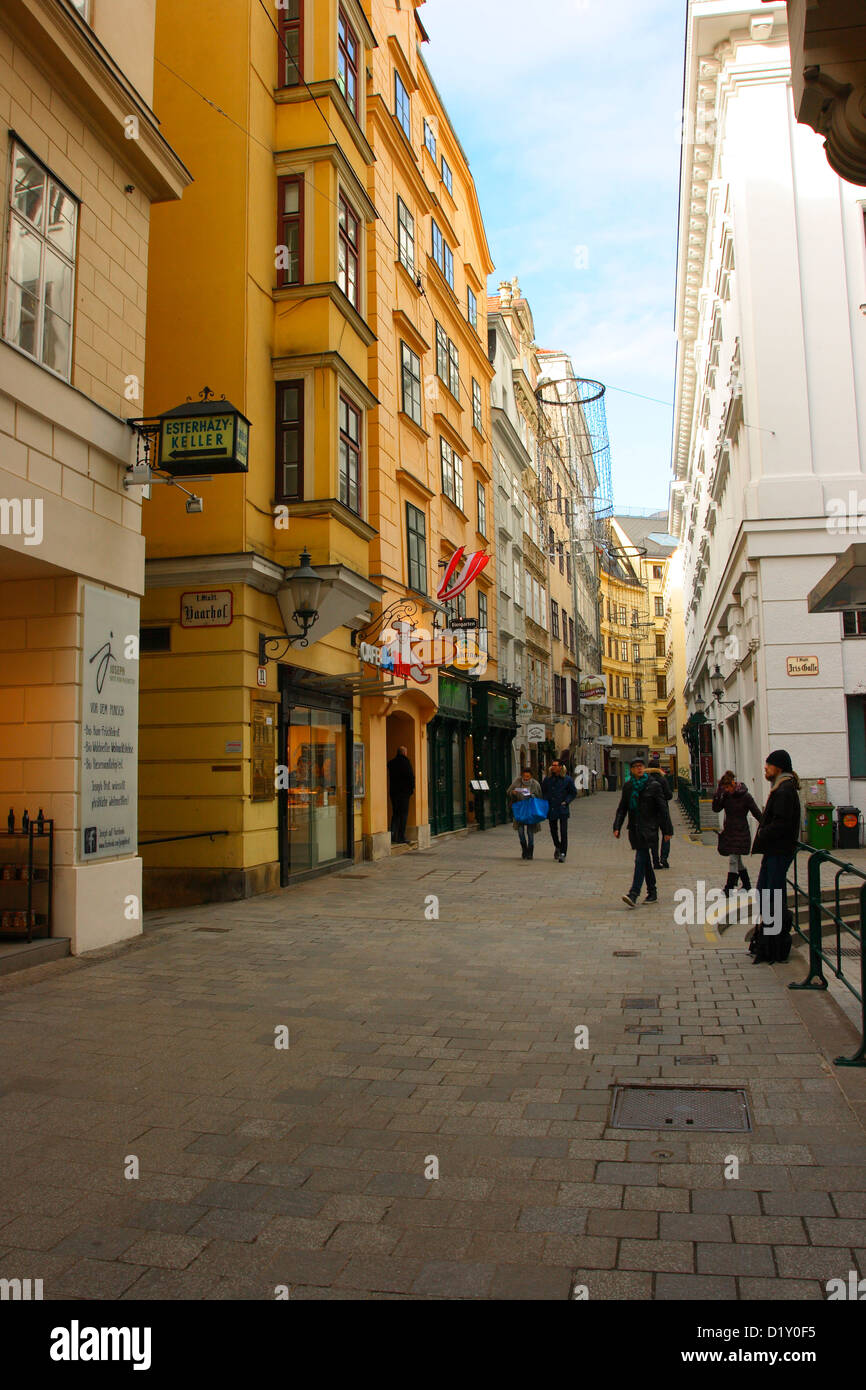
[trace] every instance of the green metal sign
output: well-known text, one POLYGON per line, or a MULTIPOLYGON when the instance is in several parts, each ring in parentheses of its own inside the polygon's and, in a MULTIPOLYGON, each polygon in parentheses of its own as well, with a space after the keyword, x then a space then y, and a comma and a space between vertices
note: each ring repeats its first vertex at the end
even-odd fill
POLYGON ((177 477, 246 472, 249 465, 249 421, 226 400, 209 400, 205 402, 187 403, 160 416, 159 468, 177 477))

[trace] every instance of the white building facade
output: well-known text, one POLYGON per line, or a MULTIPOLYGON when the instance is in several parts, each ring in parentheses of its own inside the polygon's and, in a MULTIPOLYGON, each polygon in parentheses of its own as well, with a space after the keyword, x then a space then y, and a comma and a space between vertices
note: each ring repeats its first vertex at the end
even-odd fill
POLYGON ((706 783, 729 767, 761 797, 763 761, 771 748, 787 748, 804 782, 824 776, 833 803, 866 805, 866 615, 809 614, 807 594, 855 537, 866 487, 866 248, 863 189, 844 182, 829 168, 820 136, 795 121, 785 4, 744 3, 740 0, 689 0, 676 319, 678 354, 670 530, 682 541, 686 638, 685 694, 688 713, 701 698, 713 727, 711 758, 704 761, 700 779, 706 783))

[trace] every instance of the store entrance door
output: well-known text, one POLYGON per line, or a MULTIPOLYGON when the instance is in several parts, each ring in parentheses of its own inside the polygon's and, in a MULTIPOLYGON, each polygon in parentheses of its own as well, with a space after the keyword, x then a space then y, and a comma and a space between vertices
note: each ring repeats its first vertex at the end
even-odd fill
POLYGON ((287 770, 287 789, 280 791, 280 859, 281 881, 284 886, 296 877, 331 867, 336 867, 352 857, 352 834, 350 765, 352 730, 350 709, 339 707, 348 703, 289 686, 284 690, 280 734, 280 761, 287 770))
POLYGON ((462 724, 437 717, 428 728, 430 800, 430 822, 432 836, 467 827, 465 794, 465 734, 462 724))

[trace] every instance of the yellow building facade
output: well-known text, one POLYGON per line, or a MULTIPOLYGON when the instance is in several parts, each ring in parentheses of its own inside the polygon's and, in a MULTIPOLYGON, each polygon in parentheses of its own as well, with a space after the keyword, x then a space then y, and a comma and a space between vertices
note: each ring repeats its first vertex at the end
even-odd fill
POLYGON ((143 608, 141 810, 146 889, 151 903, 244 896, 391 850, 387 761, 405 745, 416 774, 408 836, 417 840, 468 825, 477 742, 506 718, 495 688, 495 649, 480 663, 472 643, 445 671, 433 666, 408 679, 378 665, 394 622, 406 621, 414 638, 460 615, 495 633, 493 561, 447 611, 435 596, 454 552, 483 553, 490 512, 489 389, 483 286, 492 268, 471 173, 418 49, 425 37, 413 5, 307 0, 270 13, 254 0, 232 0, 203 31, 193 0, 177 0, 157 10, 157 94, 163 125, 195 175, 184 204, 153 220, 146 406, 151 418, 209 389, 250 421, 248 469, 200 485, 204 512, 190 515, 174 487, 156 487, 144 507, 148 586, 143 608), (321 583, 315 620, 301 646, 290 580, 306 551, 321 583))

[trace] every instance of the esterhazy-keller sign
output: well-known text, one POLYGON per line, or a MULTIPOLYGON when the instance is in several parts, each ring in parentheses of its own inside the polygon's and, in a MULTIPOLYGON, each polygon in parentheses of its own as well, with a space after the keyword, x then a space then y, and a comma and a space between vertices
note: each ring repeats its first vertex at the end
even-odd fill
POLYGON ((180 624, 182 628, 209 627, 222 627, 231 626, 233 619, 233 596, 231 590, 186 592, 181 595, 180 624))
POLYGON ((81 727, 80 858, 85 861, 137 853, 137 747, 139 668, 137 649, 139 622, 139 603, 118 594, 85 584, 83 594, 83 664, 81 727))

